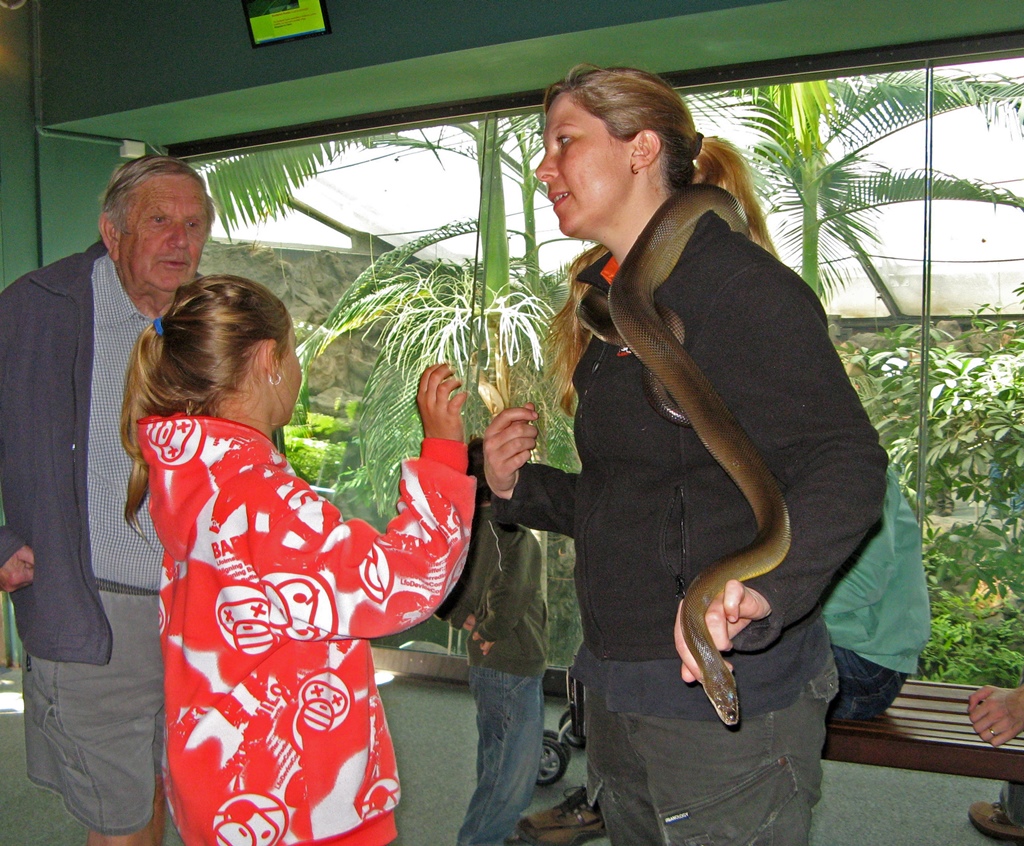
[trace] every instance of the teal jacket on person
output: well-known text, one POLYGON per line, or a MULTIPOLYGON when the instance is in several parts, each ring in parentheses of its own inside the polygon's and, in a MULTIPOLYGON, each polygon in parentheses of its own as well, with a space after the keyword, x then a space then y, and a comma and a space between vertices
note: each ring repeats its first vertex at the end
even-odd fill
POLYGON ((882 517, 841 570, 824 598, 823 615, 833 644, 849 650, 881 666, 907 674, 916 673, 918 658, 930 636, 930 608, 922 556, 921 533, 915 515, 901 492, 896 473, 891 465, 887 472, 887 484, 882 517))

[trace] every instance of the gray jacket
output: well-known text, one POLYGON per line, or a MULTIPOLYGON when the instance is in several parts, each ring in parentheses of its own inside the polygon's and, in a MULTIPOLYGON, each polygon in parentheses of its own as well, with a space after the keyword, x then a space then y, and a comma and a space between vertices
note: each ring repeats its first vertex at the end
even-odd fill
POLYGON ((0 292, 0 485, 6 522, 0 529, 0 564, 26 543, 33 549, 35 561, 34 583, 12 593, 19 634, 28 654, 50 660, 102 664, 109 662, 112 638, 92 570, 88 519, 87 457, 93 352, 93 301, 91 277, 94 262, 107 251, 101 244, 25 275, 0 292))

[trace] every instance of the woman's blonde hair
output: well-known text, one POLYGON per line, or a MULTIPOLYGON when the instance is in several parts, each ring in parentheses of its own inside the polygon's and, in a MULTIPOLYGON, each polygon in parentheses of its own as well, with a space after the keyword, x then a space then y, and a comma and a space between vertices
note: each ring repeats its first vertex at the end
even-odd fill
POLYGON ((228 275, 210 275, 178 287, 168 312, 141 332, 129 357, 121 419, 121 440, 133 462, 125 511, 126 520, 134 524, 146 493, 149 473, 137 440, 137 422, 144 417, 180 414, 217 416, 225 399, 241 389, 250 374, 251 361, 261 341, 273 340, 279 361, 290 349, 291 321, 284 303, 264 286, 245 278, 228 275))
MULTIPOLYGON (((730 192, 738 199, 746 214, 751 239, 769 251, 775 253, 757 197, 750 168, 737 148, 723 139, 716 137, 705 138, 697 132, 692 116, 680 95, 660 77, 638 69, 621 67, 601 68, 580 64, 570 70, 566 77, 550 86, 544 95, 544 111, 548 112, 556 98, 564 94, 572 99, 573 103, 601 120, 611 136, 621 141, 629 141, 645 129, 657 134, 661 142, 660 165, 666 188, 671 193, 693 183, 713 184, 730 192)), ((590 339, 589 333, 576 318, 577 305, 589 286, 578 280, 578 274, 608 250, 598 244, 577 257, 569 269, 570 287, 566 303, 552 321, 549 335, 553 352, 552 375, 556 381, 562 408, 572 414, 575 398, 572 382, 573 372, 590 339)))

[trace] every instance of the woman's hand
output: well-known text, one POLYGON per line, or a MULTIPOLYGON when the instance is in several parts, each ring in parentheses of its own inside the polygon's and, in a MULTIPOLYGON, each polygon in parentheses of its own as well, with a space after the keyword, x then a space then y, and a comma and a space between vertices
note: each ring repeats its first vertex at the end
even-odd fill
POLYGON ((508 408, 496 415, 485 431, 483 444, 485 477, 493 495, 506 499, 511 497, 517 481, 519 468, 528 461, 537 441, 538 432, 534 422, 539 418, 532 402, 520 407, 508 408))
MULTIPOLYGON (((752 622, 767 617, 771 612, 771 606, 761 594, 737 580, 729 580, 721 594, 712 600, 705 614, 705 620, 715 646, 722 653, 732 650, 734 637, 752 622)), ((700 670, 682 635, 681 619, 683 603, 679 603, 675 627, 675 644, 682 663, 681 677, 687 682, 701 681, 700 670)))
POLYGON ((1016 737, 1024 728, 1024 686, 1013 689, 1006 689, 989 686, 984 686, 970 696, 968 702, 968 713, 974 729, 983 740, 996 747, 1016 737))
POLYGON ((423 426, 425 438, 436 438, 464 442, 464 432, 461 410, 467 399, 467 394, 463 392, 454 393, 463 385, 448 363, 440 363, 428 367, 421 376, 417 397, 417 405, 423 426))

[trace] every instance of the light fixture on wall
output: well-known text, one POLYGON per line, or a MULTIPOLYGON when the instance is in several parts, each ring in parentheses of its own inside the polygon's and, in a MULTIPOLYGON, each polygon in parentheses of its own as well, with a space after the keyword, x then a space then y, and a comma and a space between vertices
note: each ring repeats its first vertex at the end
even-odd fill
POLYGON ((0 7, 10 10, 16 10, 24 6, 27 0, 0 0, 0 7))
POLYGON ((120 148, 120 157, 126 159, 136 159, 146 155, 146 147, 145 142, 127 139, 123 139, 120 148))

